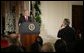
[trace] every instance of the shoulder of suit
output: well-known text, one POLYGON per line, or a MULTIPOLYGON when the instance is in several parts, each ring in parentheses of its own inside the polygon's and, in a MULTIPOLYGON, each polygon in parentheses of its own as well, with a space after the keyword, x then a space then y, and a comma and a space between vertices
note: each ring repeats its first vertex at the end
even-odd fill
POLYGON ((20 16, 21 18, 25 16, 20 16))

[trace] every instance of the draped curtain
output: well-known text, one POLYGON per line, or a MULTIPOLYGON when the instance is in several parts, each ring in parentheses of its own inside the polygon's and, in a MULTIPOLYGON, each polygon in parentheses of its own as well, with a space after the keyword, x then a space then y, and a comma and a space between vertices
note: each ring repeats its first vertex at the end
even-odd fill
POLYGON ((5 31, 4 31, 7 36, 8 32, 15 32, 15 2, 13 1, 14 2, 10 1, 9 4, 9 8, 6 10, 8 10, 7 13, 6 19, 7 17, 6 22, 6 27, 5 31))

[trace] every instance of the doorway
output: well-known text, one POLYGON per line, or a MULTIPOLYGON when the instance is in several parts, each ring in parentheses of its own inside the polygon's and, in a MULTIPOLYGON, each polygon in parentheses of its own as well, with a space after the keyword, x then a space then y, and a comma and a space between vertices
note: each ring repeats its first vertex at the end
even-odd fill
MULTIPOLYGON (((76 38, 79 38, 79 35, 77 35, 81 33, 81 35, 83 35, 83 30, 84 32, 83 27, 83 6, 81 5, 72 5, 72 26, 75 28, 76 32, 76 38)), ((83 36, 81 36, 81 37, 82 37, 83 36)))

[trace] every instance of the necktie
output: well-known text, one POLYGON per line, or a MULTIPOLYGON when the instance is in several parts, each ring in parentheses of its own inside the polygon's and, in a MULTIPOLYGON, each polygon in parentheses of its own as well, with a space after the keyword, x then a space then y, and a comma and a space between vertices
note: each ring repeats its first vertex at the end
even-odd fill
POLYGON ((25 15, 25 20, 28 21, 28 17, 26 16, 25 15))

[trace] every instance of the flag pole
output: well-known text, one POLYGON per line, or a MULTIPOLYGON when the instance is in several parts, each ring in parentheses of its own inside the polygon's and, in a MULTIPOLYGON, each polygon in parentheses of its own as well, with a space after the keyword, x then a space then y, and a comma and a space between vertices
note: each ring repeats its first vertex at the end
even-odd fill
POLYGON ((29 16, 30 14, 30 0, 29 2, 29 16))

